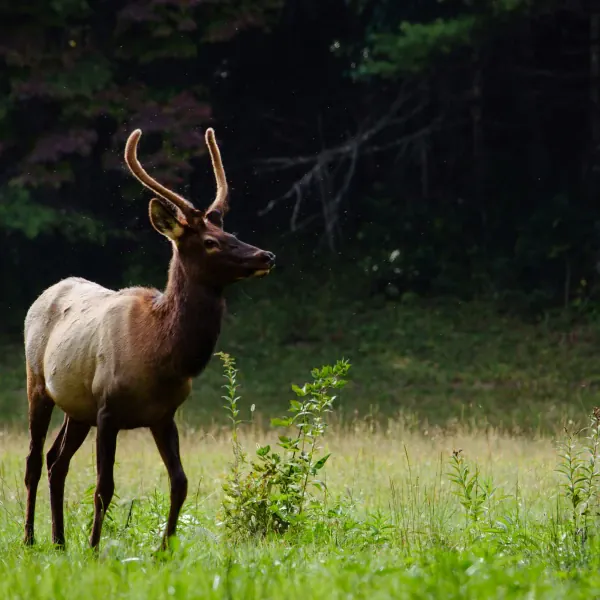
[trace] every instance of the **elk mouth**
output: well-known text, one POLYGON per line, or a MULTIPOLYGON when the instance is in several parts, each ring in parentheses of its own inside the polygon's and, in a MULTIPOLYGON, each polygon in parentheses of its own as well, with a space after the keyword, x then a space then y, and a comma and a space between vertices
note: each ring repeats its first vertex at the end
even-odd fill
POLYGON ((249 260, 243 265, 242 270, 241 279, 246 278, 262 278, 269 274, 275 265, 275 255, 269 252, 260 251, 259 256, 255 256, 252 260, 249 260))
POLYGON ((255 270, 251 277, 258 278, 262 278, 269 274, 272 268, 273 267, 267 267, 269 268, 264 268, 255 270))
POLYGON ((254 266, 249 266, 243 269, 243 273, 241 275, 238 279, 262 278, 269 274, 273 267, 273 265, 262 265, 258 267, 254 266))

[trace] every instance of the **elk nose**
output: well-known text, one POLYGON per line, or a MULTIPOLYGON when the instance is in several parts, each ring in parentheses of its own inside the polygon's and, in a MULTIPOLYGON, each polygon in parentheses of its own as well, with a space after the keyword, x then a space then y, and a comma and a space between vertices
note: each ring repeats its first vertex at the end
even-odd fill
POLYGON ((266 260, 271 267, 275 262, 275 259, 276 257, 272 252, 266 251, 263 253, 266 260))

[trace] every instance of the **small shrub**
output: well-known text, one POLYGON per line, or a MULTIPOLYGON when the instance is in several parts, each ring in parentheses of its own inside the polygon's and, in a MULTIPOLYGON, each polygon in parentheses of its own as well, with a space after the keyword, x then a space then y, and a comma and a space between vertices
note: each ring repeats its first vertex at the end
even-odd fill
POLYGON ((458 498, 465 512, 466 519, 474 525, 478 524, 484 514, 489 508, 490 502, 496 491, 491 478, 485 478, 481 476, 478 465, 476 465, 472 474, 469 466, 465 460, 461 449, 454 450, 450 459, 450 471, 448 475, 450 481, 454 484, 453 491, 458 498))
POLYGON ((272 532, 282 533, 303 520, 309 507, 322 512, 322 502, 311 493, 313 489, 325 491, 325 484, 317 478, 318 472, 324 467, 330 455, 319 455, 319 442, 326 432, 325 414, 330 412, 336 397, 330 392, 346 385, 345 377, 350 367, 349 361, 339 361, 333 366, 327 366, 311 371, 313 381, 301 387, 292 384, 296 399, 291 400, 287 417, 271 419, 272 426, 287 428, 289 435, 280 435, 277 445, 281 451, 274 451, 269 444, 257 448, 255 460, 250 461, 242 449, 238 436, 240 422, 239 416, 235 360, 225 353, 219 353, 225 369, 226 408, 232 424, 232 444, 234 460, 223 487, 224 495, 221 514, 222 523, 233 537, 262 536, 272 532))
POLYGON ((561 489, 570 506, 571 520, 574 535, 584 540, 587 538, 590 523, 588 518, 592 515, 591 506, 597 498, 599 490, 598 484, 600 475, 599 466, 600 442, 600 408, 595 408, 590 418, 590 426, 576 432, 566 431, 566 437, 559 446, 559 456, 560 460, 557 470, 562 476, 561 489), (582 445, 578 442, 578 436, 585 431, 589 432, 582 445))

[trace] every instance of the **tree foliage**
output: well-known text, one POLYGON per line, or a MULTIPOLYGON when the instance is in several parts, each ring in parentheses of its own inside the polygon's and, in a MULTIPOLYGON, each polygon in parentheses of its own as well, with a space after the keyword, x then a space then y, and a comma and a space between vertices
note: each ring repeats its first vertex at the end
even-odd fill
POLYGON ((222 0, 159 0, 92 3, 87 0, 36 1, 0 4, 0 277, 7 282, 4 302, 23 308, 44 285, 74 271, 116 286, 127 282, 132 269, 151 269, 158 254, 141 244, 148 229, 137 183, 123 170, 122 153, 127 134, 135 127, 143 128, 143 162, 158 178, 201 203, 213 187, 202 135, 206 125, 214 122, 233 185, 231 227, 244 233, 278 237, 278 245, 322 253, 323 241, 336 253, 364 266, 366 279, 393 296, 407 292, 468 296, 487 294, 535 308, 590 303, 597 297, 600 148, 600 15, 592 5, 556 0, 436 0, 397 2, 389 0, 222 0))
MULTIPOLYGON (((131 128, 140 127, 151 137, 154 152, 145 152, 145 161, 167 184, 180 184, 190 168, 190 160, 205 153, 201 127, 211 118, 210 71, 202 72, 196 64, 211 44, 227 42, 245 28, 265 27, 281 5, 277 1, 204 3, 197 0, 165 0, 94 3, 83 0, 30 1, 21 6, 10 3, 0 8, 2 39, 0 54, 3 66, 0 84, 5 91, 0 107, 1 155, 5 199, 2 222, 7 229, 22 229, 28 237, 73 221, 73 214, 63 210, 69 196, 78 195, 73 208, 95 207, 93 192, 83 199, 79 194, 91 185, 82 182, 84 178, 103 177, 114 171, 113 182, 118 182, 123 144, 131 128), (30 222, 22 216, 30 212, 30 222)), ((64 230, 79 230, 85 237, 91 233, 89 226, 75 226, 64 230)))

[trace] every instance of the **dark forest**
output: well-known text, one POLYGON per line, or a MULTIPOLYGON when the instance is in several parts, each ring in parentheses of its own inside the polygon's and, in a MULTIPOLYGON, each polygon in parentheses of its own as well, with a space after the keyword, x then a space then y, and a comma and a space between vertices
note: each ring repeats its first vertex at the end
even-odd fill
POLYGON ((7 3, 0 8, 0 297, 6 330, 19 331, 26 307, 44 287, 67 275, 78 274, 111 286, 164 278, 166 249, 148 225, 144 193, 125 169, 122 156, 126 136, 137 126, 145 132, 142 151, 151 173, 201 206, 210 201, 214 185, 202 134, 209 125, 215 127, 232 187, 232 212, 228 227, 253 242, 274 245, 282 259, 281 277, 335 265, 336 272, 359 265, 358 288, 394 299, 403 294, 495 299, 506 309, 534 314, 557 307, 589 309, 598 298, 600 126, 600 8, 591 2, 526 0, 393 2, 382 0, 230 0, 203 2, 196 0, 113 1, 57 0, 7 3))

